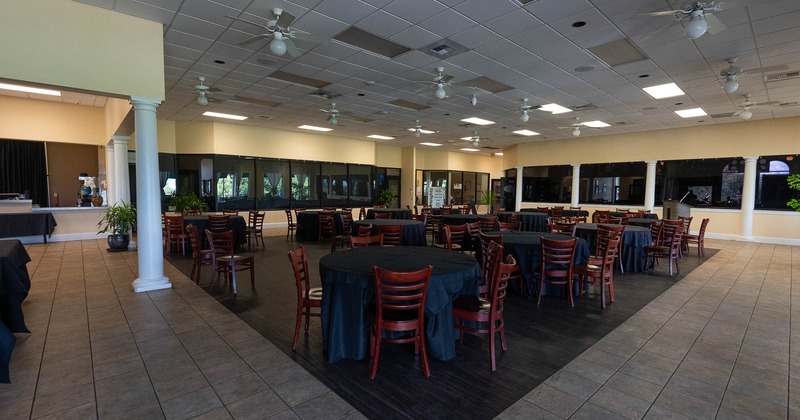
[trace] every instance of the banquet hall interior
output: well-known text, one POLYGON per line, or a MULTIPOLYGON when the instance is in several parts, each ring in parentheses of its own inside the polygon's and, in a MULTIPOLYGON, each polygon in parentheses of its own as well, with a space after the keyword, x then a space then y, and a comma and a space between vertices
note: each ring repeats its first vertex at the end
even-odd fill
POLYGON ((664 0, 223 0, 5 0, 0 5, 0 163, 0 186, 15 200, 0 200, 0 221, 13 211, 52 215, 48 233, 2 235, 24 243, 31 289, 21 306, 30 333, 16 332, 9 365, 10 383, 0 383, 0 415, 4 418, 440 418, 458 415, 473 418, 800 418, 799 275, 800 215, 785 204, 796 195, 785 180, 800 171, 800 3, 794 0, 689 2, 664 0), (477 205, 478 214, 572 205, 588 212, 639 208, 666 220, 668 204, 691 204, 692 234, 709 218, 703 257, 692 244, 672 276, 664 260, 652 270, 616 273, 617 301, 602 309, 596 292, 576 299, 574 308, 558 298, 537 299, 513 289, 507 299, 508 351, 498 351, 496 372, 489 370, 489 337, 468 335, 450 360, 431 359, 431 378, 426 378, 411 346, 385 346, 375 381, 369 378, 369 359, 326 360, 322 321, 315 317, 292 350, 296 292, 287 252, 302 245, 308 253, 312 284, 321 285, 320 261, 331 252, 330 242, 287 237, 287 208, 309 208, 374 208, 381 191, 394 190, 391 206, 412 211, 444 196, 440 204, 477 205), (254 257, 256 281, 241 273, 237 295, 206 266, 198 282, 191 279, 193 257, 173 251, 164 255, 159 217, 176 193, 197 193, 212 213, 231 208, 264 211, 264 243, 236 248, 238 254, 254 257), (140 214, 132 251, 111 253, 97 226, 109 204, 133 202, 140 214))

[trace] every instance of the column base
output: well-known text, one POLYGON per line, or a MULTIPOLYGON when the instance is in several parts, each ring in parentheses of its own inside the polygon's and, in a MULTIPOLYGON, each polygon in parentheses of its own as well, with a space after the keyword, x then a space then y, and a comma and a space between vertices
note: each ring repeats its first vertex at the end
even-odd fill
POLYGON ((132 283, 132 287, 135 293, 144 292, 156 290, 167 289, 172 288, 172 284, 167 277, 162 277, 160 278, 152 279, 148 279, 138 278, 132 283))
POLYGON ((131 250, 136 250, 137 248, 136 242, 132 239, 129 242, 128 249, 131 250))

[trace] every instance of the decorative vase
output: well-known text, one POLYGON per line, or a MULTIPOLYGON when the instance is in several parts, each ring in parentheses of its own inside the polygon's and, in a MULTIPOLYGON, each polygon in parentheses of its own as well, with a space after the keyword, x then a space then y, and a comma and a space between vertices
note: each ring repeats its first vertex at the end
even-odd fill
POLYGON ((107 240, 109 247, 107 251, 111 252, 115 252, 126 251, 128 248, 130 240, 129 235, 125 234, 116 234, 112 235, 108 235, 107 240))
POLYGON ((94 196, 93 196, 91 200, 93 206, 95 207, 99 207, 103 205, 103 197, 98 195, 94 196))

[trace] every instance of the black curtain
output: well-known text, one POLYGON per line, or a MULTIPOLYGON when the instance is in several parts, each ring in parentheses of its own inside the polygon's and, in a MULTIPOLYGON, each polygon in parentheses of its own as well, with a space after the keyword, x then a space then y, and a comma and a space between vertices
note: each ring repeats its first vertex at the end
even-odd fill
POLYGON ((40 142, 0 139, 0 192, 7 193, 28 193, 34 204, 44 207, 49 207, 47 188, 47 176, 45 148, 45 142, 40 142))

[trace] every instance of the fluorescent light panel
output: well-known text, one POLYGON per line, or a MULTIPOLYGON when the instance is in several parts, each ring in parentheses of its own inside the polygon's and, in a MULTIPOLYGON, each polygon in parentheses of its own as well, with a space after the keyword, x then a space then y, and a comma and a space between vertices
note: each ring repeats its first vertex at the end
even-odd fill
POLYGON ((596 128, 600 128, 609 127, 610 125, 604 122, 597 120, 593 121, 591 121, 583 122, 582 125, 589 127, 596 128))
POLYGON ((26 86, 0 83, 0 89, 18 91, 22 92, 40 94, 52 96, 62 96, 60 91, 38 88, 26 86))
POLYGON ((513 131, 514 134, 517 134, 525 136, 531 136, 540 135, 540 133, 525 129, 527 130, 521 130, 513 131))
MULTIPOLYGON (((423 129, 420 128, 419 131, 420 133, 427 134, 433 134, 436 132, 434 131, 423 129)), ((408 131, 412 131, 413 132, 417 130, 414 128, 409 128, 408 131)))
POLYGON ((669 83, 667 84, 657 85, 643 88, 643 90, 654 98, 659 99, 680 96, 686 94, 674 83, 669 83))
POLYGON ((572 110, 559 105, 554 103, 549 104, 543 105, 538 108, 538 110, 550 112, 553 114, 558 114, 572 112, 572 110))
POLYGON ((694 109, 678 110, 674 112, 683 118, 689 118, 708 115, 707 114, 702 108, 692 108, 694 109))
POLYGON ((435 146, 433 147, 440 146, 443 144, 427 142, 423 142, 418 144, 428 146, 435 146))
POLYGON ((505 154, 502 152, 497 152, 493 153, 493 156, 502 156, 505 154))
POLYGON ((392 140, 395 138, 393 137, 380 135, 374 134, 372 135, 370 135, 366 137, 371 138, 383 140, 392 140))
POLYGON ((480 151, 480 149, 468 148, 462 148, 459 150, 471 152, 476 152, 480 151))
POLYGON ((482 126, 487 125, 495 124, 495 122, 475 117, 469 117, 471 118, 462 119, 461 121, 482 126))
POLYGON ((324 127, 320 127, 308 125, 300 125, 302 126, 298 126, 298 128, 303 129, 315 131, 319 131, 324 132, 331 131, 334 129, 324 127))
POLYGON ((240 120, 245 120, 249 117, 230 114, 220 113, 216 112, 208 111, 203 113, 204 116, 214 117, 228 119, 237 120, 242 121, 240 120))

